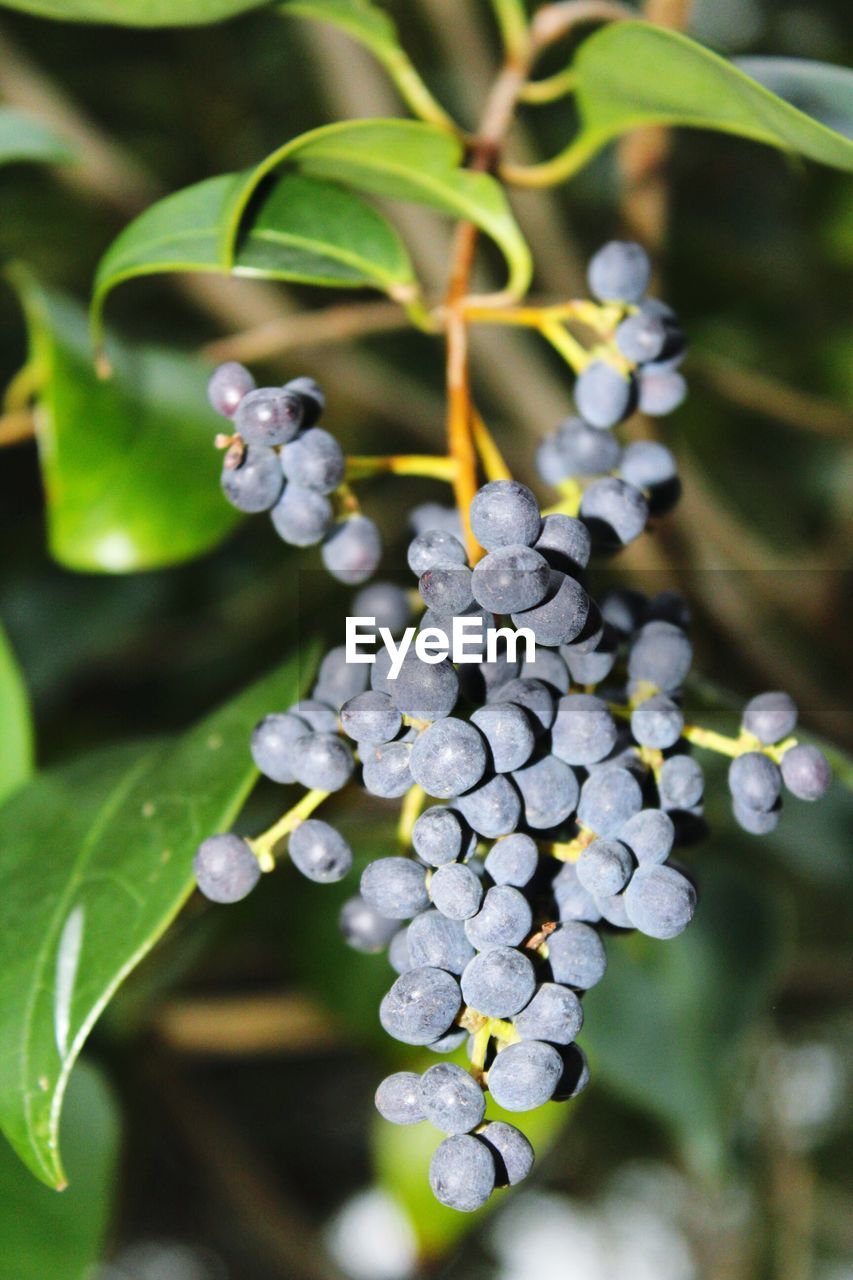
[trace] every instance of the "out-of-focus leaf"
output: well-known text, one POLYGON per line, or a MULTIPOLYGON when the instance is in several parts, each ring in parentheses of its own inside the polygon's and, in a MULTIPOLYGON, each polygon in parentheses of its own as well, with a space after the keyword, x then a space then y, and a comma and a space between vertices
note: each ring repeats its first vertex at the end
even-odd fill
POLYGON ((396 29, 391 17, 370 0, 284 0, 278 7, 282 13, 321 21, 340 28, 367 47, 383 61, 394 54, 399 48, 396 29))
POLYGON ((88 1280, 99 1261, 116 1194, 116 1168, 119 1140, 119 1120, 113 1098, 100 1074, 86 1061, 80 1063, 69 1089, 63 1113, 62 1138, 72 1185, 61 1195, 35 1182, 5 1141, 0 1144, 0 1275, 18 1280, 88 1280))
POLYGON ((699 885, 699 902, 693 923, 680 938, 662 942, 639 935, 614 935, 607 941, 608 969, 605 980, 585 997, 585 1018, 582 1041, 589 1053, 592 1077, 609 1083, 638 1106, 659 1116, 673 1128, 691 1159, 705 1168, 722 1160, 726 1115, 732 1099, 732 1059, 741 1037, 764 1008, 783 958, 784 916, 768 886, 746 870, 700 856, 696 869, 699 885))
POLYGON ((268 4, 271 0, 0 0, 3 6, 42 17, 71 22, 106 23, 125 26, 158 27, 199 25, 217 22, 268 4))
POLYGON ((472 221, 498 244, 509 266, 509 288, 520 295, 528 288, 532 269, 530 253, 500 184, 492 176, 463 169, 464 152, 461 141, 441 129, 421 122, 395 119, 369 119, 338 123, 318 128, 293 139, 272 153, 237 185, 224 232, 225 251, 234 262, 239 254, 240 235, 254 195, 265 178, 282 165, 293 165, 311 176, 330 179, 374 195, 427 205, 451 216, 472 221))
POLYGON ((0 810, 0 856, 5 873, 0 912, 0 1126, 25 1163, 43 1182, 60 1188, 65 1182, 58 1142, 62 1102, 71 1069, 91 1029, 115 990, 163 933, 192 890, 191 860, 199 840, 232 824, 257 776, 246 745, 253 724, 270 709, 294 702, 314 661, 314 653, 290 660, 172 743, 151 747, 131 746, 82 758, 68 766, 40 774, 0 810))
POLYGON ((30 708, 23 676, 4 630, 0 626, 0 728, 0 801, 4 800, 30 777, 33 767, 33 735, 30 708))
POLYGON ((83 571, 130 572, 182 562, 217 545, 240 518, 224 499, 219 486, 220 459, 211 442, 216 426, 205 395, 209 370, 199 361, 150 347, 133 347, 112 338, 107 344, 114 374, 104 381, 95 374, 85 313, 73 302, 22 280, 21 291, 29 326, 31 362, 38 371, 39 386, 36 413, 37 436, 46 496, 49 545, 54 558, 67 567, 83 571))
MULTIPOLYGON (((568 177, 613 139, 635 128, 654 124, 700 128, 736 134, 839 169, 853 171, 853 141, 784 100, 735 65, 682 34, 640 22, 629 21, 610 24, 583 41, 573 63, 575 94, 581 130, 565 152, 547 166, 556 170, 555 176, 568 177)), ((853 72, 833 67, 836 93, 843 79, 846 101, 853 72)))
POLYGON ((10 107, 0 107, 0 164, 28 161, 55 163, 67 162, 74 158, 73 149, 48 127, 25 113, 10 107))
POLYGON ((834 130, 849 137, 853 134, 853 74, 849 69, 814 60, 783 57, 739 57, 732 60, 741 71, 802 112, 834 130))
POLYGON ((119 235, 98 265, 91 313, 96 339, 100 339, 101 315, 106 296, 117 284, 136 276, 165 272, 219 272, 336 287, 373 287, 391 294, 413 284, 414 274, 407 252, 394 229, 382 215, 356 195, 335 184, 292 172, 279 176, 252 206, 242 227, 237 254, 231 266, 224 266, 221 255, 222 231, 236 191, 243 189, 246 175, 222 175, 173 194, 146 210, 119 235))

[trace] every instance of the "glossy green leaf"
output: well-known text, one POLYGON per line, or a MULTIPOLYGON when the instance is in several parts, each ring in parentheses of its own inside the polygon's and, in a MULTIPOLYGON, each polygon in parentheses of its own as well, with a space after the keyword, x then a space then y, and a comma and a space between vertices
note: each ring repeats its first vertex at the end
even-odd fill
POLYGON ((356 195, 335 184, 289 172, 276 179, 255 202, 242 227, 236 256, 230 267, 224 267, 221 252, 223 229, 237 192, 244 190, 246 175, 222 175, 168 196, 141 214, 115 240, 99 264, 95 282, 92 315, 96 339, 100 338, 101 314, 107 295, 118 284, 135 276, 164 272, 220 272, 337 287, 372 287, 391 293, 411 286, 415 277, 408 255, 395 230, 383 216, 356 195))
POLYGON ((125 26, 158 27, 200 25, 214 23, 269 4, 271 0, 0 0, 4 7, 44 17, 69 22, 101 23, 125 26))
POLYGON ((240 518, 222 497, 219 482, 221 459, 212 445, 217 423, 205 399, 208 369, 198 360, 148 347, 133 347, 113 339, 107 345, 113 369, 111 379, 97 378, 85 314, 73 301, 38 289, 28 280, 20 288, 29 324, 31 361, 39 378, 36 427, 47 505, 48 534, 51 553, 62 565, 82 571, 129 572, 178 563, 216 546, 240 518))
POLYGON ((0 908, 0 1126, 25 1163, 43 1182, 59 1187, 65 1181, 58 1143, 60 1114, 70 1071, 95 1021, 121 982, 158 940, 192 890, 191 859, 199 840, 232 824, 257 776, 246 746, 251 728, 265 712, 294 702, 313 664, 314 654, 290 661, 171 743, 149 747, 130 746, 83 758, 68 766, 40 774, 0 810, 0 858, 5 872, 0 908))
POLYGON ((48 127, 25 113, 9 107, 0 107, 0 164, 28 161, 55 163, 66 162, 75 158, 72 148, 48 127))
POLYGON ((22 673, 4 630, 0 626, 0 727, 0 802, 22 785, 32 774, 34 751, 32 721, 26 689, 22 673))
POLYGON ((464 157, 461 141, 439 128, 422 122, 391 119, 347 121, 322 127, 293 139, 269 155, 236 189, 224 228, 224 252, 235 262, 239 256, 239 239, 253 196, 267 176, 283 165, 292 165, 315 177, 331 179, 370 194, 427 205, 458 219, 471 220, 500 246, 509 267, 509 287, 516 295, 525 292, 531 277, 531 255, 499 183, 489 175, 461 168, 464 157))
POLYGON ((119 1119, 113 1097, 99 1071, 83 1060, 74 1074, 63 1111, 62 1138, 71 1184, 61 1196, 33 1179, 9 1146, 0 1139, 0 1275, 18 1280, 92 1280, 95 1265, 100 1262, 117 1190, 117 1161, 119 1142, 119 1119))
MULTIPOLYGON (((682 34, 640 22, 626 21, 605 26, 582 43, 573 64, 575 95, 580 121, 579 133, 563 154, 541 167, 542 177, 567 178, 614 138, 636 128, 654 124, 700 128, 735 134, 842 170, 853 171, 853 142, 770 91, 733 64, 682 34)), ((853 77, 853 73, 835 69, 839 77, 853 77)))
POLYGON ((732 61, 745 74, 802 112, 842 134, 853 135, 853 73, 851 69, 808 59, 781 57, 738 57, 732 61))
POLYGON ((693 1162, 707 1170, 723 1158, 725 1123, 735 1088, 734 1055, 743 1035, 767 1003, 784 955, 785 918, 762 876, 701 855, 695 868, 699 883, 699 902, 693 923, 680 938, 663 942, 640 935, 613 934, 607 941, 608 969, 605 980, 585 996, 585 1018, 581 1041, 589 1053, 592 1077, 610 1084, 638 1106, 659 1116, 673 1128, 693 1162))

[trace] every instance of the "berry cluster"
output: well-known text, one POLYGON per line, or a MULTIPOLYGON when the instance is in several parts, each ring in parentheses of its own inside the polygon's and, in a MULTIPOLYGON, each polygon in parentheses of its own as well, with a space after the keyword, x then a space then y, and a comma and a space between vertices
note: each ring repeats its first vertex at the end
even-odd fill
POLYGON ((277 534, 288 544, 303 548, 321 543, 321 558, 330 575, 345 583, 358 584, 371 576, 378 565, 383 547, 376 522, 358 512, 345 510, 345 456, 335 436, 316 425, 325 409, 325 396, 313 378, 299 377, 280 387, 257 388, 249 370, 232 361, 219 366, 210 380, 208 396, 213 409, 233 422, 234 434, 218 437, 217 443, 226 448, 221 484, 225 497, 236 509, 248 513, 268 511, 277 534))
MULTIPOLYGON (((531 489, 511 479, 492 480, 477 491, 466 514, 481 555, 468 556, 458 511, 430 504, 414 511, 407 561, 417 581, 418 622, 411 626, 412 593, 381 581, 360 589, 351 615, 374 618, 379 646, 372 664, 349 661, 343 645, 325 655, 311 696, 261 721, 250 744, 258 770, 278 784, 300 784, 307 792, 268 832, 252 840, 224 834, 204 840, 194 859, 198 887, 215 902, 234 902, 251 891, 286 839, 291 862, 313 882, 337 882, 351 870, 354 854, 343 835, 313 814, 329 794, 356 784, 373 796, 401 802, 400 849, 370 861, 339 919, 346 942, 363 953, 383 951, 397 975, 380 1005, 380 1023, 392 1038, 445 1055, 467 1044, 470 1069, 443 1060, 422 1073, 399 1071, 380 1084, 375 1103, 384 1118, 403 1125, 427 1120, 445 1135, 431 1163, 431 1187, 441 1203, 466 1212, 483 1205, 495 1187, 520 1182, 533 1166, 533 1149, 515 1125, 486 1119, 487 1093, 508 1113, 578 1096, 589 1076, 577 1039, 583 1023, 582 997, 606 972, 605 935, 634 929, 656 939, 673 939, 688 926, 697 904, 693 879, 671 856, 703 827, 704 775, 691 750, 698 746, 731 756, 729 780, 736 820, 753 834, 771 830, 778 821, 782 783, 795 797, 815 801, 829 785, 829 768, 820 751, 793 739, 797 710, 785 693, 764 693, 747 704, 739 736, 730 738, 686 722, 681 695, 692 661, 687 604, 671 591, 649 599, 632 589, 591 596, 587 570, 592 550, 622 547, 678 495, 674 459, 664 446, 640 441, 623 448, 607 429, 662 382, 672 401, 684 342, 669 311, 645 300, 649 263, 635 245, 610 244, 591 260, 590 288, 612 311, 612 341, 626 364, 621 370, 602 355, 582 372, 575 400, 585 417, 569 419, 539 450, 542 477, 560 485, 599 474, 577 497, 543 513, 531 489), (617 413, 608 378, 614 369, 629 396, 617 413), (455 661, 445 652, 467 626, 467 652, 455 661)), ((286 460, 317 428, 298 435, 322 395, 302 379, 280 391, 254 392, 232 367, 214 374, 213 403, 236 418, 240 459, 225 481, 281 445, 285 495, 266 493, 274 514, 289 493, 324 495, 305 479, 331 487, 345 467, 286 460), (280 440, 284 410, 268 408, 282 397, 290 406, 291 436, 280 440), (276 420, 274 438, 256 433, 262 415, 276 420)))

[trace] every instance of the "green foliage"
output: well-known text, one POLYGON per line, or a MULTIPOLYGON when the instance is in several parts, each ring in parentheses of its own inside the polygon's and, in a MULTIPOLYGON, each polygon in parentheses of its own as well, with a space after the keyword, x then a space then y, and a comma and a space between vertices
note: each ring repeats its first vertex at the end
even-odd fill
POLYGON ((223 499, 217 482, 221 461, 213 447, 214 418, 206 403, 207 368, 189 357, 148 347, 134 347, 111 338, 108 347, 114 374, 107 380, 97 378, 84 311, 69 299, 40 289, 29 278, 18 281, 30 330, 30 359, 38 380, 37 429, 47 506, 49 544, 53 556, 64 566, 81 571, 129 572, 177 563, 214 547, 234 526, 239 518, 223 499))
POLYGON ((213 23, 268 4, 271 0, 0 0, 3 6, 39 16, 68 22, 109 23, 125 26, 153 27, 184 26, 213 23))
POLYGON ((32 722, 27 693, 23 677, 5 631, 0 626, 0 727, 0 801, 4 800, 28 779, 32 772, 34 753, 32 722))
POLYGON ((34 1180, 5 1142, 0 1145, 0 1275, 20 1280, 91 1280, 93 1266, 100 1261, 104 1239, 110 1222, 115 1198, 119 1131, 119 1120, 115 1102, 100 1074, 85 1060, 79 1065, 69 1089, 63 1115, 62 1138, 72 1185, 60 1196, 34 1180))
POLYGON ((209 716, 177 741, 155 746, 128 746, 81 757, 70 765, 40 774, 0 810, 0 855, 5 871, 0 917, 0 1035, 6 1050, 0 1063, 0 1125, 22 1159, 43 1182, 58 1187, 65 1183, 57 1138, 63 1098, 72 1066, 97 1018, 119 985, 160 937, 192 891, 191 859, 198 842, 213 831, 227 829, 239 812, 257 776, 245 746, 251 727, 270 707, 295 701, 314 655, 293 659, 209 716))
MULTIPOLYGON (((337 185, 291 172, 280 176, 262 190, 241 225, 238 247, 229 271, 236 275, 268 278, 335 287, 372 287, 391 293, 414 282, 413 269, 404 246, 388 221, 359 197, 337 185)), ((102 311, 107 296, 117 284, 137 276, 166 271, 216 272, 225 270, 221 253, 222 229, 236 193, 246 181, 242 175, 222 175, 180 191, 150 207, 123 231, 101 260, 96 277, 92 316, 96 341, 101 339, 102 311)))
POLYGON ((396 56, 399 50, 396 28, 390 16, 369 0, 285 0, 278 6, 282 13, 320 21, 338 27, 370 49, 381 61, 386 62, 396 56))
POLYGON ((0 164, 30 161, 53 163, 69 162, 75 158, 71 147, 53 131, 39 121, 16 109, 0 106, 0 164))
POLYGON ((841 133, 853 134, 853 73, 850 69, 808 59, 781 57, 741 57, 734 60, 736 66, 744 73, 806 114, 841 133))

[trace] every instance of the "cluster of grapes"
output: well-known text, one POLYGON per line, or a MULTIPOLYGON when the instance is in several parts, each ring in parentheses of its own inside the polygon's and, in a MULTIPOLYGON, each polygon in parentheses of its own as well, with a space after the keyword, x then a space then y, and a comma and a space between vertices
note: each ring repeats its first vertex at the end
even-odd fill
MULTIPOLYGON (((816 800, 829 784, 829 767, 819 750, 791 739, 797 710, 785 693, 761 694, 746 706, 739 738, 726 738, 686 723, 680 695, 692 661, 687 605, 671 591, 649 599, 634 590, 611 591, 594 601, 585 576, 592 549, 623 545, 642 530, 658 496, 677 480, 670 452, 657 444, 620 446, 599 421, 569 420, 540 451, 540 468, 559 480, 614 470, 584 489, 577 514, 541 511, 532 490, 513 480, 494 480, 476 491, 468 513, 472 533, 484 553, 472 566, 461 538, 459 513, 431 504, 415 511, 407 564, 418 581, 420 646, 388 646, 389 637, 412 635, 410 593, 388 582, 363 587, 353 602, 354 617, 371 617, 385 642, 372 664, 348 661, 344 646, 325 656, 311 697, 266 717, 254 730, 251 752, 260 771, 277 783, 300 783, 308 794, 263 837, 213 836, 201 844, 194 863, 199 888, 216 902, 234 902, 250 892, 286 835, 291 862, 319 884, 341 880, 352 868, 353 852, 341 832, 312 814, 326 796, 357 780, 370 795, 403 801, 400 826, 406 853, 378 857, 363 869, 359 893, 344 904, 339 923, 347 943, 364 953, 385 950, 397 976, 379 1007, 380 1024, 394 1039, 447 1055, 467 1043, 470 1070, 450 1062, 388 1076, 376 1093, 377 1110, 395 1124, 429 1121, 446 1135, 431 1161, 430 1184, 440 1202, 464 1212, 477 1209, 497 1186, 520 1182, 533 1166, 533 1149, 519 1129, 503 1121, 485 1121, 487 1091, 506 1112, 521 1112, 578 1095, 588 1081, 585 1058, 575 1041, 583 1022, 581 995, 603 978, 607 961, 601 934, 631 928, 658 939, 674 938, 688 926, 697 904, 693 879, 670 855, 702 826, 704 778, 691 746, 708 746, 732 756, 729 780, 737 820, 751 833, 770 831, 778 819, 782 781, 797 798, 816 800), (467 661, 446 657, 459 623, 480 623, 466 637, 467 661)), ((637 362, 641 334, 662 333, 663 347, 645 336, 646 361, 618 377, 628 386, 681 376, 665 364, 684 348, 673 319, 639 300, 648 280, 634 246, 606 247, 591 263, 592 292, 631 311, 615 323, 620 350, 637 362)), ((580 392, 578 406, 594 417, 580 392)))
POLYGON ((281 387, 257 387, 249 370, 234 361, 219 366, 209 382, 208 397, 213 408, 233 423, 234 433, 217 437, 217 443, 226 448, 221 481, 224 496, 235 508, 246 513, 269 512, 275 530, 285 543, 302 548, 321 543, 321 556, 328 573, 343 583, 358 584, 374 574, 382 554, 381 534, 374 521, 358 512, 347 511, 339 498, 345 480, 346 458, 335 436, 316 425, 325 409, 325 396, 315 380, 298 376, 281 387))

